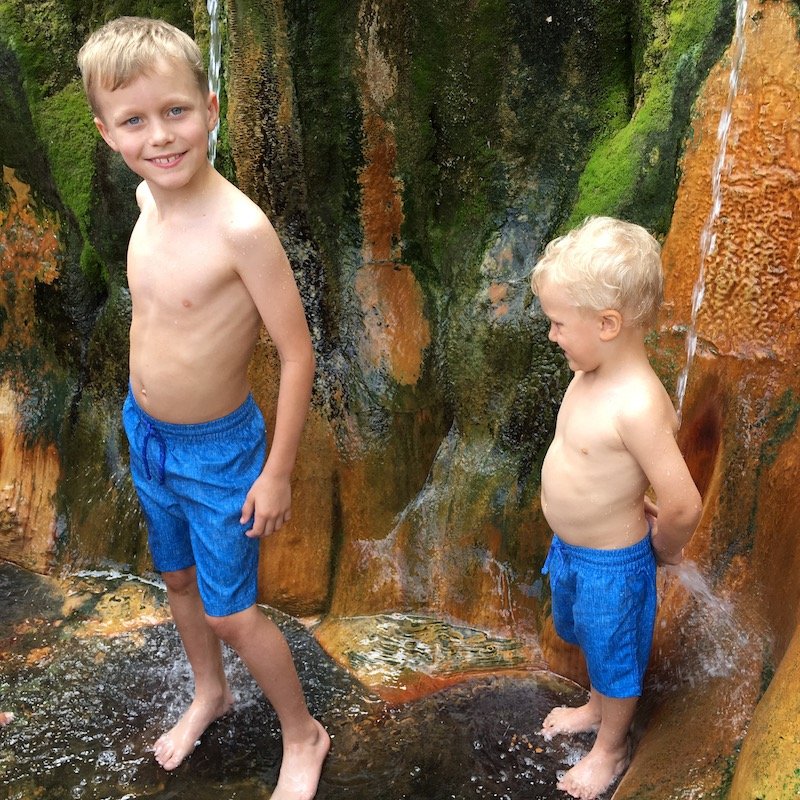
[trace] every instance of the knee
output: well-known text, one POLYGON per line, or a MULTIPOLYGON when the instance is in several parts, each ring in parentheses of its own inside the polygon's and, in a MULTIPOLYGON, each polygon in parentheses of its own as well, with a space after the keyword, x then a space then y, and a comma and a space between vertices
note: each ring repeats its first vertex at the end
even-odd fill
POLYGON ((175 571, 162 573, 161 576, 169 592, 173 593, 184 594, 197 591, 197 586, 195 568, 191 567, 186 569, 175 571))
POLYGON ((206 621, 217 637, 235 649, 238 649, 238 645, 245 633, 244 626, 239 613, 225 616, 212 616, 206 615, 206 621))

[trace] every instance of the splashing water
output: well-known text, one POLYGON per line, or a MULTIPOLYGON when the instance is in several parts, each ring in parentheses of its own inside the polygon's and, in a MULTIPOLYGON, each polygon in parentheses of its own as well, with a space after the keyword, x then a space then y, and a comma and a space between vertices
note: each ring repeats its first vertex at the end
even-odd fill
POLYGON ((695 562, 686 560, 680 564, 667 569, 679 582, 695 603, 695 607, 685 624, 696 630, 697 636, 693 637, 698 644, 702 677, 728 677, 741 668, 743 659, 749 658, 759 648, 754 648, 750 634, 740 621, 732 603, 714 593, 707 579, 703 576, 695 562))
POLYGON ((686 350, 686 361, 677 383, 677 413, 680 421, 690 371, 697 347, 697 318, 705 293, 705 261, 716 251, 716 235, 714 228, 722 207, 722 177, 727 164, 727 145, 731 122, 733 105, 738 89, 739 78, 745 50, 744 28, 747 11, 747 0, 737 0, 736 25, 733 41, 733 55, 726 103, 721 115, 717 131, 718 150, 712 171, 712 198, 711 206, 700 236, 699 273, 693 289, 691 315, 691 321, 687 331, 686 350))
MULTIPOLYGON (((196 800, 253 800, 269 796, 277 780, 281 751, 279 719, 239 659, 226 646, 223 665, 237 703, 229 713, 209 727, 187 764, 167 776, 152 758, 152 742, 177 719, 192 698, 192 675, 177 632, 171 623, 155 623, 136 606, 126 607, 122 615, 137 617, 139 622, 125 631, 98 633, 108 612, 117 621, 120 602, 133 581, 143 599, 163 603, 162 591, 114 569, 56 581, 0 563, 0 639, 9 646, 0 662, 0 692, 6 709, 17 714, 0 736, 0 797, 10 800, 121 800, 190 797, 196 800)), ((545 715, 554 705, 574 705, 584 697, 579 687, 555 676, 535 671, 505 675, 478 675, 403 704, 387 704, 330 659, 300 622, 270 610, 290 646, 311 712, 324 723, 335 739, 338 756, 327 763, 317 796, 332 800, 365 797, 398 800, 411 797, 550 800, 563 797, 554 776, 582 754, 536 735, 545 715), (446 757, 442 757, 443 730, 446 734, 446 757)), ((408 646, 424 663, 440 649, 452 668, 459 670, 464 648, 474 644, 490 651, 501 645, 475 632, 394 614, 375 619, 371 640, 380 639, 390 654, 408 646), (419 626, 431 634, 425 649, 419 626)))
MULTIPOLYGON (((210 23, 210 33, 209 66, 208 70, 210 91, 219 96, 220 88, 221 58, 221 36, 219 28, 219 0, 207 0, 207 7, 210 23)), ((208 142, 208 157, 210 162, 214 164, 216 156, 219 128, 219 119, 214 129, 209 133, 208 142)))

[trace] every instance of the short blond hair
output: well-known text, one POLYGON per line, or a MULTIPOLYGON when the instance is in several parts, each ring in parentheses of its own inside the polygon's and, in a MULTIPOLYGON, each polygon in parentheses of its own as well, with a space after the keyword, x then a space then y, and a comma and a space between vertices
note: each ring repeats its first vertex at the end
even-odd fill
POLYGON ((96 87, 112 91, 125 86, 138 77, 156 70, 159 60, 186 65, 191 71, 201 92, 205 94, 209 91, 207 74, 199 47, 189 35, 165 21, 140 17, 123 16, 109 22, 91 34, 78 53, 78 65, 82 75, 85 92, 94 112, 98 111, 95 96, 96 87))
POLYGON ((648 326, 654 323, 663 299, 663 275, 661 265, 661 247, 655 238, 641 226, 610 217, 589 217, 577 228, 549 242, 531 274, 531 284, 534 294, 538 294, 541 287, 545 282, 561 287, 578 307, 596 311, 611 309, 621 312, 625 325, 648 326))

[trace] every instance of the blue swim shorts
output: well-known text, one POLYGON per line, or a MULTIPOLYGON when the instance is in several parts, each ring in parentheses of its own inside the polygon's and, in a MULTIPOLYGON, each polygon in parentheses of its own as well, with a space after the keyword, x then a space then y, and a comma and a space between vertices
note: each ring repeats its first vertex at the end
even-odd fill
POLYGON ((172 424, 155 419, 141 409, 130 390, 123 406, 123 423, 130 446, 130 471, 147 523, 149 544, 155 569, 160 572, 170 572, 196 566, 197 581, 205 612, 211 616, 226 616, 248 608, 256 602, 258 563, 260 539, 245 536, 252 523, 240 524, 241 511, 247 493, 263 468, 266 450, 266 437, 263 416, 251 395, 238 409, 219 419, 199 424, 172 424))
POLYGON ((621 549, 601 550, 567 544, 554 535, 542 572, 550 577, 553 619, 556 631, 561 638, 580 647, 585 657, 592 687, 602 694, 614 698, 641 697, 644 676, 651 650, 657 605, 656 578, 656 562, 649 534, 635 545, 621 549))

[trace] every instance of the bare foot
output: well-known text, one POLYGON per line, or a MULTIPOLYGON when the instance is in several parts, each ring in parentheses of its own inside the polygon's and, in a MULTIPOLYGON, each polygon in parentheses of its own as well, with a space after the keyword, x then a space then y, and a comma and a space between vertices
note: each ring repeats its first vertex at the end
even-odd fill
POLYGON ((270 800, 312 800, 316 793, 323 764, 330 747, 330 737, 318 720, 313 720, 316 729, 312 739, 299 743, 288 744, 284 743, 282 763, 278 782, 270 800))
POLYGON ((599 709, 589 703, 576 708, 564 706, 553 708, 545 719, 542 728, 539 732, 546 740, 550 740, 556 734, 570 734, 597 731, 601 721, 599 709))
POLYGON ((12 722, 15 715, 11 712, 0 712, 0 727, 4 726, 12 722))
POLYGON ((220 702, 208 702, 195 698, 174 727, 160 737, 154 745, 154 754, 157 762, 166 770, 174 770, 195 748, 199 739, 211 723, 225 714, 233 704, 233 697, 228 690, 220 702))
POLYGON ((630 752, 627 744, 618 750, 611 751, 599 750, 596 746, 580 761, 566 773, 557 785, 557 788, 580 800, 593 800, 603 794, 611 785, 627 768, 630 762, 630 752))

